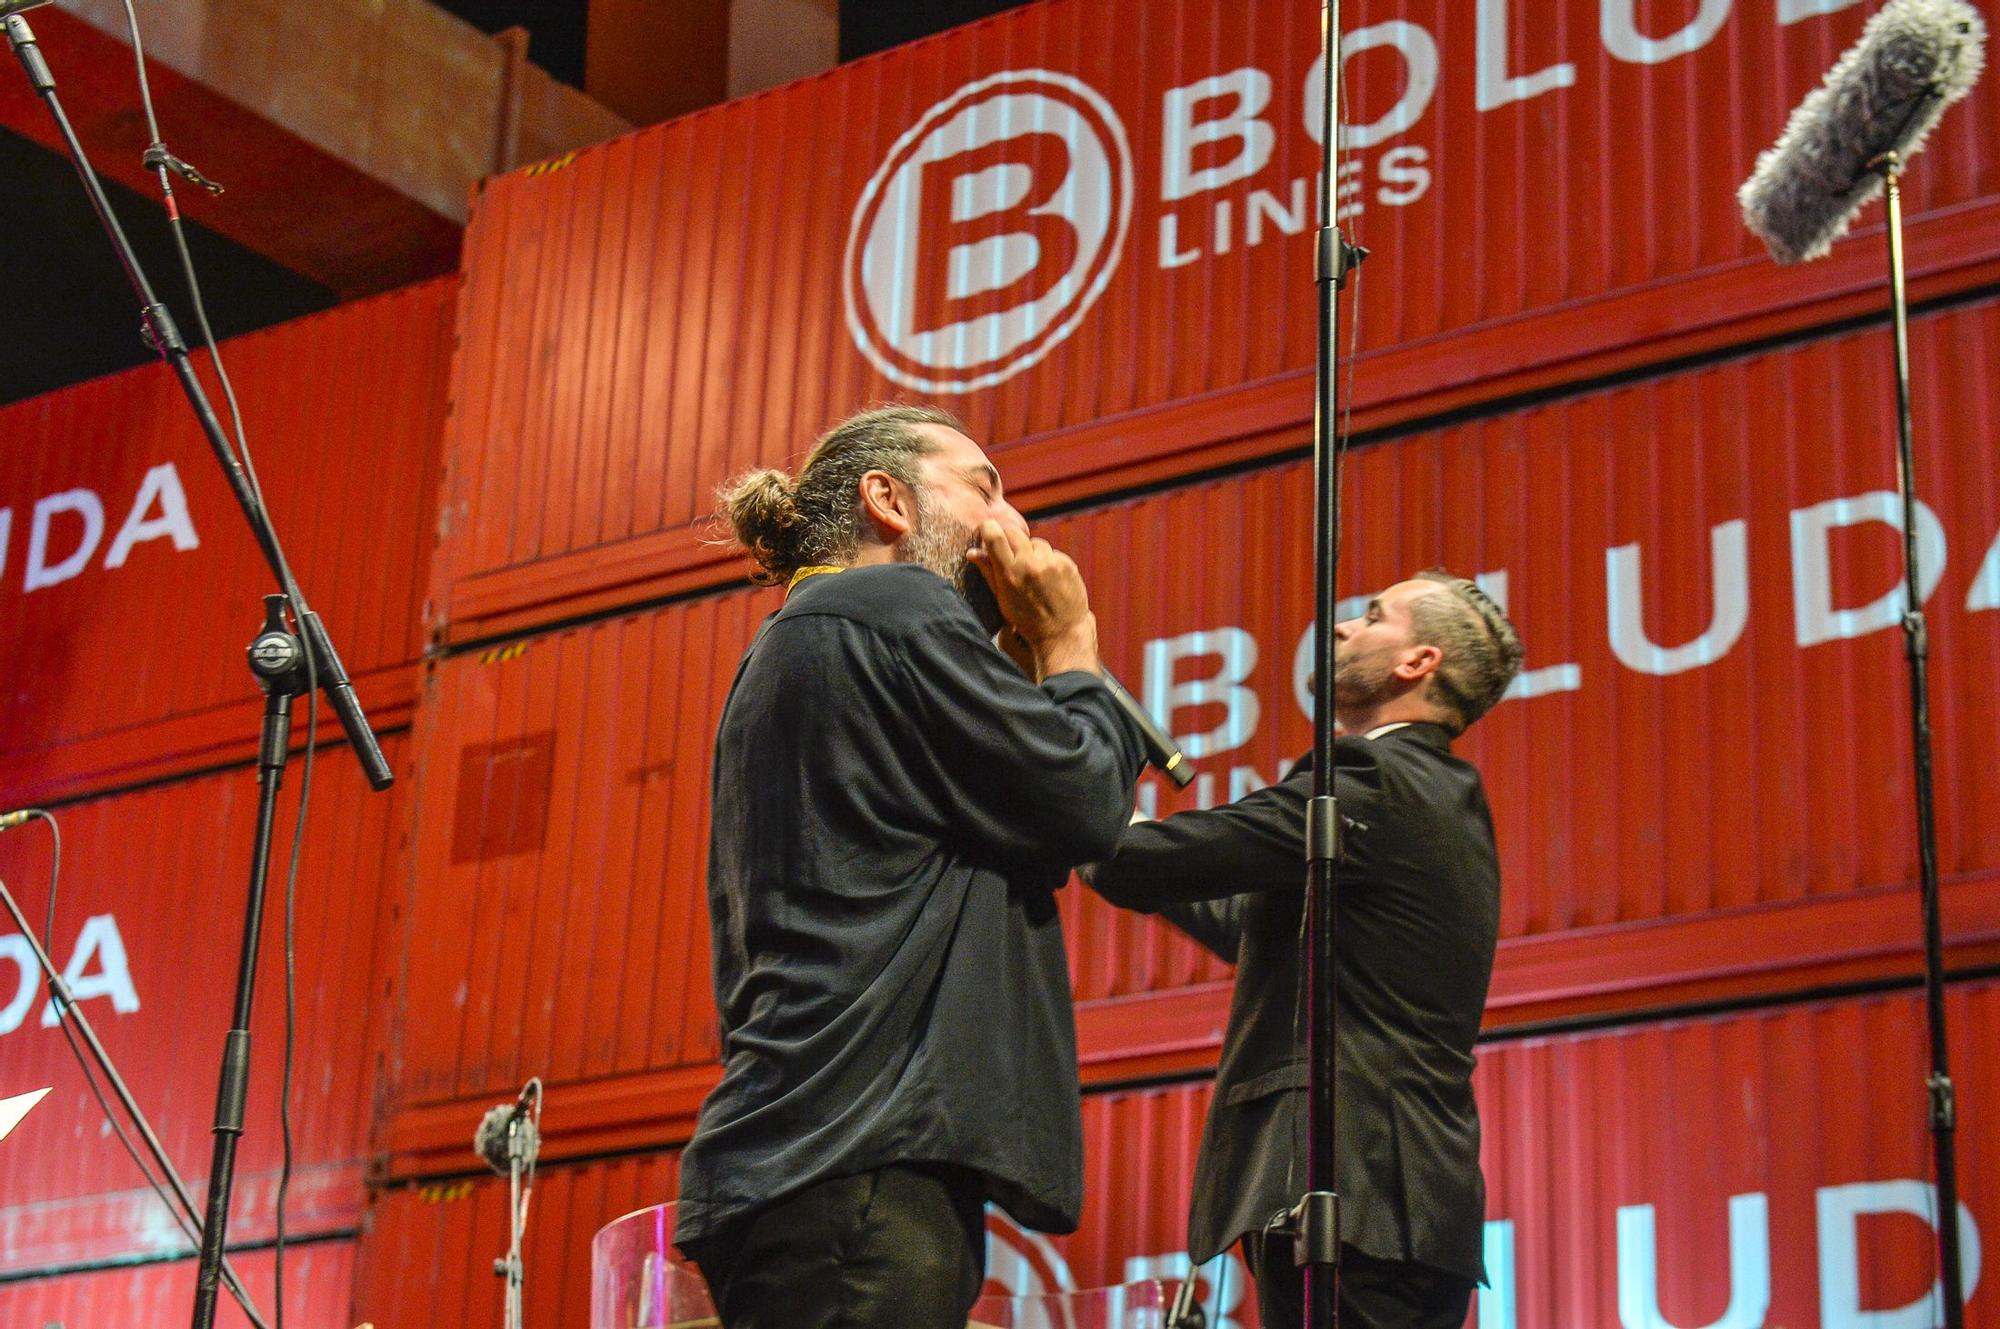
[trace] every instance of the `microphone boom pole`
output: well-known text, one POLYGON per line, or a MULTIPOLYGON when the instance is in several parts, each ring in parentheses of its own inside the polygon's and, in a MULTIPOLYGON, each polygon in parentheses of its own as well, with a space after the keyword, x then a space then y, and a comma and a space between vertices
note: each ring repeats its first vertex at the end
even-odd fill
POLYGON ((1939 875, 1937 862, 1928 673, 1929 642, 1922 601, 1917 538, 1907 290, 1900 182, 1901 171, 1949 106, 1968 96, 1983 70, 1986 23, 1980 12, 1964 0, 1890 0, 1866 23, 1862 35, 1793 113, 1777 143, 1762 155, 1739 193, 1745 222, 1781 264, 1808 261, 1828 252, 1879 188, 1885 197, 1905 595, 1901 624, 1906 648, 1930 1069, 1926 1082, 1937 1204, 1937 1256, 1943 1329, 1961 1329, 1965 1319, 1955 1140, 1956 1098, 1948 1060, 1939 875))
POLYGON ((1898 450, 1897 477, 1902 510, 1906 602, 1901 622, 1907 655, 1925 964, 1926 1017, 1931 1069, 1926 1083, 1938 1204, 1938 1246, 1944 1329, 1963 1329, 1964 1314, 1955 1135, 1956 1107, 1947 1046, 1939 873, 1937 860, 1928 674, 1928 637, 1919 581, 1907 297, 1900 190, 1901 154, 1891 149, 1869 164, 1883 178, 1891 297, 1898 450))
POLYGON ((1340 463, 1338 369, 1339 297, 1349 274, 1367 254, 1349 243, 1339 228, 1337 211, 1341 72, 1339 0, 1323 0, 1322 180, 1316 250, 1318 325, 1313 456, 1316 471, 1313 792, 1307 811, 1305 852, 1308 865, 1304 981, 1307 1010, 1307 1192, 1291 1215, 1296 1262, 1302 1269, 1306 1329, 1336 1329, 1339 1312, 1340 1199, 1337 1191, 1336 922, 1340 823, 1334 783, 1334 669, 1338 558, 1340 547, 1340 463))

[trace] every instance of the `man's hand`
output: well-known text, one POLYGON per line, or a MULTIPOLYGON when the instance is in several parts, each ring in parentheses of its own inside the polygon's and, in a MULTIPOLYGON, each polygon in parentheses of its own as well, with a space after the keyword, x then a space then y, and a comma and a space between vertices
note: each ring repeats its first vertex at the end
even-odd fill
POLYGON ((1075 669, 1100 673, 1095 620, 1089 608, 1087 590, 1073 560, 1043 540, 989 519, 979 529, 979 543, 969 554, 986 577, 1002 613, 1034 659, 1038 678, 1075 669))

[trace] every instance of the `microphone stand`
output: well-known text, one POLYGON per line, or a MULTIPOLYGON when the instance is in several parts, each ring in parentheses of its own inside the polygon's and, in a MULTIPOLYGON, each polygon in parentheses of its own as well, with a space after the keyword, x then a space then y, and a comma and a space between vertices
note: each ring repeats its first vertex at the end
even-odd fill
POLYGON ((1318 335, 1314 432, 1316 585, 1314 649, 1315 683, 1312 796, 1308 805, 1305 852, 1307 861, 1305 988, 1307 1004, 1307 1192, 1288 1217, 1296 1264, 1302 1268, 1304 1320, 1307 1329, 1335 1329, 1339 1318, 1340 1200, 1337 1190, 1337 977, 1336 916, 1340 826, 1334 779, 1334 689, 1341 478, 1338 451, 1338 301, 1348 276, 1368 252, 1349 243, 1337 225, 1340 106, 1340 0, 1323 0, 1322 186, 1316 256, 1318 335))
MULTIPOLYGON (((0 880, 0 902, 27 943, 45 979, 59 1019, 71 1023, 81 1037, 83 1050, 108 1084, 134 1128, 151 1161, 179 1203, 179 1213, 198 1236, 197 1212, 190 1192, 81 1007, 76 1003, 71 989, 4 882, 0 880)), ((268 1328, 225 1256, 221 1266, 221 1279, 256 1329, 268 1328)))
POLYGON ((1930 1063, 1927 1087, 1939 1210, 1938 1237, 1944 1329, 1963 1329, 1964 1318, 1955 1139, 1956 1117, 1955 1091, 1948 1064, 1939 879, 1935 827, 1928 673, 1929 644, 1919 582, 1906 279, 1899 180, 1903 162, 1893 150, 1871 161, 1868 168, 1881 176, 1885 187, 1898 435, 1898 482, 1901 501, 1906 605, 1902 619, 1907 657, 1925 957, 1925 987, 1930 1063))
MULTIPOLYGON (((303 602, 284 560, 261 495, 236 456, 194 370, 189 352, 168 309, 156 296, 58 99, 55 81, 24 18, 13 12, 3 20, 7 39, 36 93, 45 101, 88 198, 139 300, 143 330, 150 344, 173 371, 220 465, 257 543, 297 618, 298 636, 293 636, 285 623, 285 596, 267 597, 266 627, 251 648, 251 665, 267 695, 260 753, 260 798, 232 1026, 226 1038, 213 1131, 215 1138, 193 1318, 194 1329, 213 1329, 237 1143, 242 1133, 249 1075, 250 1019, 275 804, 288 749, 291 702, 316 678, 374 789, 386 789, 394 779, 324 626, 303 602)), ((164 148, 147 154, 172 205, 164 148)))

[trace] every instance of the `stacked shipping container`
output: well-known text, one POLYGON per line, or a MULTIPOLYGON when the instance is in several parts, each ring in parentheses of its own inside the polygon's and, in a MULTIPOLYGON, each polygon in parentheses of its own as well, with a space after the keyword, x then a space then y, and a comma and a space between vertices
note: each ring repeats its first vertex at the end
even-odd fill
MULTIPOLYGON (((0 605, 15 682, 0 700, 0 803, 54 805, 64 833, 63 875, 48 944, 180 1173, 198 1188, 208 1172, 217 1064, 230 1015, 257 796, 253 759, 261 704, 242 651, 261 626, 270 577, 171 375, 155 365, 0 409, 0 429, 19 461, 0 482, 0 605)), ((415 696, 455 282, 436 282, 234 341, 225 347, 269 505, 296 575, 335 636, 403 787, 373 796, 346 750, 320 752, 298 886, 296 1168, 287 1209, 290 1235, 308 1243, 285 1267, 292 1323, 346 1324, 388 982, 382 938, 406 864, 409 713, 415 696)), ((0 927, 0 1093, 55 1087, 7 1142, 0 1210, 0 1321, 10 1324, 164 1323, 188 1311, 195 1281, 189 1241, 119 1147, 51 1016, 27 944, 0 927)), ((293 812, 305 772, 295 759, 280 807, 255 1022, 249 1129, 239 1156, 232 1239, 256 1246, 274 1238, 283 1010, 283 889, 293 812)), ((49 841, 33 827, 0 840, 0 871, 38 930, 49 904, 49 841)), ((268 1310, 272 1258, 251 1250, 236 1261, 268 1310)), ((321 705, 326 742, 339 734, 321 705)))
MULTIPOLYGON (((775 596, 737 588, 742 566, 705 523, 713 485, 739 469, 791 460, 818 429, 863 400, 920 396, 956 406, 1000 461, 1013 497, 1086 566, 1115 666, 1183 738, 1202 774, 1184 801, 1218 801, 1271 778, 1306 739, 1297 651, 1308 613, 1307 442, 1316 5, 1057 1, 486 184, 469 230, 442 539, 432 587, 448 649, 415 735, 421 781, 400 1081, 380 1139, 399 1185, 458 1175, 476 1113, 536 1072, 554 1077, 545 1157, 559 1160, 562 1218, 545 1217, 543 1315, 581 1324, 574 1282, 591 1231, 629 1200, 670 1197, 669 1158, 715 1072, 701 887, 707 739, 737 654, 775 596)), ((1378 443, 1351 459, 1346 587, 1357 593, 1433 560, 1482 574, 1532 644, 1528 676, 1466 745, 1488 773, 1507 858, 1506 932, 1490 1022, 1497 1037, 1563 1020, 1618 1023, 1615 1033, 1496 1050, 1484 1072, 1497 1223, 1512 1220, 1516 1255, 1482 1322, 1582 1323, 1620 1312, 1613 1209, 1655 1202, 1664 1243, 1649 1289, 1667 1323, 1705 1323, 1735 1300, 1710 1272, 1731 1195, 1611 1167, 1671 1126, 1697 1150, 1783 1148, 1775 1118, 1593 1112, 1662 1066, 1705 1094, 1732 1077, 1778 1103, 1807 1092, 1829 1123, 1893 1109, 1894 1148, 1789 1165, 1773 1238, 1773 1323, 1908 1303, 1909 1232, 1815 1284, 1796 1215, 1818 1188, 1923 1177, 1914 1049, 1885 1053, 1905 1087, 1828 1095, 1796 1064, 1743 1063, 1736 1044, 1820 1029, 1830 1041, 1896 1024, 1909 999, 1796 1007, 1799 993, 1909 978, 1916 935, 1896 631, 1884 342, 1841 322, 1879 307, 1879 231, 1803 272, 1771 267, 1736 222, 1733 186, 1865 16, 1842 0, 1649 7, 1597 0, 1542 7, 1394 0, 1349 8, 1350 131, 1338 197, 1372 258, 1361 279, 1354 424, 1378 443), (1724 1000, 1751 1008, 1708 1025, 1647 1024, 1679 1003, 1724 1000)), ((1942 743, 1948 927, 1961 965, 2000 956, 2000 851, 1983 808, 2000 505, 1981 455, 1999 404, 1979 371, 1999 335, 1996 163, 1977 138, 1992 88, 1947 124, 1919 169, 1912 236, 1920 295, 1949 302, 1918 333, 1942 743)), ((1071 1241, 1002 1240, 1000 1282, 1114 1282, 1174 1248, 1202 1089, 1118 1090, 1138 1079, 1202 1075, 1218 1044, 1228 973, 1166 930, 1076 894, 1066 900, 1093 1135, 1093 1218, 1071 1241)), ((411 1262, 438 1241, 447 1282, 467 1222, 499 1243, 492 1187, 460 1195, 390 1188, 363 1253, 361 1312, 386 1314, 411 1262)), ((471 1288, 462 1317, 488 1314, 493 1291, 471 1288)))
MULTIPOLYGON (((256 338, 278 402, 285 373, 314 358, 324 446, 269 470, 337 561, 379 476, 389 557, 355 582, 373 601, 325 610, 377 716, 415 708, 400 805, 339 793, 370 825, 309 848, 338 942, 304 962, 326 992, 312 1230, 335 1252, 360 1223, 354 1318, 475 1324, 496 1319, 505 1189, 467 1180, 478 1113, 537 1074, 551 1083, 529 1284, 535 1322, 582 1325, 588 1237, 624 1209, 663 1199, 716 1057, 702 892, 708 741, 734 661, 774 594, 750 590, 703 520, 714 483, 745 466, 788 461, 821 426, 866 399, 922 396, 959 407, 1040 527, 1085 565, 1114 666, 1174 728, 1201 771, 1187 795, 1141 791, 1156 810, 1226 799, 1270 779, 1307 740, 1299 650, 1309 609, 1310 279, 1317 4, 1058 0, 486 184, 469 228, 444 426, 442 286, 256 338), (383 1185, 359 1218, 359 1103, 371 1104, 383 1185), (393 344, 362 358, 327 351, 343 318, 393 344), (412 667, 427 627, 443 652, 420 689, 412 667), (427 491, 442 426, 443 490, 427 491)), ((1432 561, 1482 575, 1530 642, 1528 673, 1464 746, 1487 773, 1506 859, 1505 931, 1482 1075, 1494 1281, 1481 1325, 1919 1323, 1924 1286, 1919 1028, 1906 985, 1916 965, 1884 336, 1846 321, 1880 306, 1877 233, 1800 272, 1770 267, 1735 222, 1733 184, 1865 18, 1858 0, 1371 1, 1348 7, 1349 160, 1336 185, 1347 223, 1377 253, 1362 273, 1344 586, 1357 594, 1432 561), (1732 1002, 1733 1013, 1665 1022, 1688 1002, 1732 1002)), ((2000 959, 2000 849, 1984 747, 2000 717, 1984 681, 2000 658, 2000 492, 1986 463, 2000 402, 1984 368, 2000 349, 2000 165, 1979 139, 2000 95, 1991 83, 1949 119, 1910 178, 1919 384, 1949 942, 1963 969, 2000 959)), ((1192 1153, 1227 999, 1228 972, 1167 929, 1076 893, 1066 899, 1090 1133, 1092 1213, 1077 1236, 1052 1242, 995 1225, 995 1284, 1025 1291, 1173 1274, 1192 1153)), ((178 646, 73 714, 24 693, 21 747, 0 746, 0 784, 38 798, 84 794, 240 757, 255 716, 221 676, 177 676, 178 646)), ((193 554, 157 472, 130 459, 94 537, 65 473, 12 497, 23 602, 193 554)), ((1995 989, 1969 980, 1954 995, 1970 1217, 1991 1224, 1996 1162, 1980 1133, 1995 989)), ((8 1229, 11 1268, 113 1255, 132 1213, 92 1191, 72 1229, 25 1217, 8 1229)), ((107 843, 132 807, 158 821, 245 782, 240 772, 93 804, 90 842, 107 843)), ((27 615, 21 656, 91 661, 118 645, 27 615)), ((203 458, 177 467, 206 559, 234 529, 192 492, 203 458)), ((78 398, 0 422, 129 419, 136 408, 78 398)), ((1217 1315, 1251 1325, 1239 1268, 1211 1268, 1217 1315)), ((193 845, 175 861, 236 881, 232 847, 193 845)), ((85 1184, 51 1174, 37 1196, 76 1198, 85 1184)), ((83 892, 68 926, 108 910, 83 892)))
MULTIPOLYGON (((706 740, 736 655, 773 596, 734 590, 617 618, 620 607, 727 583, 738 567, 702 526, 711 486, 735 469, 787 459, 824 422, 868 397, 925 395, 959 404, 1027 507, 1076 502, 1301 447, 1309 404, 1308 137, 1314 6, 1050 4, 487 186, 469 236, 446 533, 435 575, 446 640, 472 648, 444 663, 418 728, 422 798, 408 945, 450 955, 412 985, 398 1102, 382 1135, 395 1176, 449 1173, 474 1112, 537 1071, 557 1077, 550 1156, 640 1151, 685 1139, 715 1054, 700 897, 706 740)), ((1783 1001, 1801 988, 1908 974, 1915 932, 1900 728, 1821 722, 1897 692, 1884 382, 1879 338, 1815 332, 1870 301, 1877 260, 1864 240, 1807 274, 1768 268, 1735 224, 1729 186, 1862 18, 1850 5, 1701 6, 1682 24, 1620 4, 1575 4, 1578 22, 1524 23, 1485 3, 1362 5, 1350 43, 1354 163, 1340 195, 1362 240, 1382 251, 1364 274, 1358 421, 1403 435, 1352 460, 1348 585, 1357 592, 1431 560, 1475 570, 1507 598, 1535 650, 1518 695, 1471 739, 1499 811, 1511 894, 1492 1022, 1624 1018, 1695 997, 1783 1001), (1716 363, 1676 376, 1591 391, 1592 380, 1701 353, 1716 363), (1658 210, 1687 196, 1687 225, 1630 226, 1616 207, 1658 210), (1737 360, 1718 351, 1776 335, 1799 345, 1737 360)), ((1305 468, 1292 462, 1043 523, 1086 566, 1109 630, 1108 655, 1199 758, 1198 801, 1268 780, 1305 739, 1296 653, 1307 611, 1305 468)), ((1944 574, 1934 598, 1946 735, 1990 733, 1995 719, 1977 682, 1993 659, 2000 504, 1969 440, 1989 436, 1996 403, 1978 373, 2000 312, 1980 304, 1933 318, 1919 334, 1925 419, 1963 422, 1924 436, 1944 574)), ((1086 1081, 1102 1085, 1205 1067, 1218 1039, 1227 974, 1166 931, 1074 895, 1068 902, 1086 1081)), ((1977 111, 1947 125, 1916 208, 1923 289, 1941 296, 1992 280, 1994 165, 1974 140, 1977 111)), ((1977 741, 1946 745, 1948 915, 1961 961, 1991 957, 2000 938, 2000 893, 1977 741)), ((1568 1230, 1525 1244, 1519 1313, 1562 1324, 1617 1305, 1610 1263, 1568 1230), (1543 1272, 1582 1253, 1586 1268, 1560 1296, 1543 1272)), ((1185 1181, 1167 1181, 1133 1238, 1110 1198, 1073 1244, 1085 1282, 1128 1274, 1112 1256, 1170 1252, 1185 1181)), ((1563 1104, 1492 1080, 1496 1206, 1551 1174, 1553 1155, 1506 1134, 1545 1128, 1563 1104)), ((1199 1091, 1158 1090, 1179 1103, 1176 1129, 1131 1117, 1117 1152, 1155 1178, 1184 1178, 1199 1091)), ((363 1288, 396 1278, 413 1233, 446 1216, 391 1191, 363 1288)), ((1569 1099, 1568 1129, 1616 1155, 1651 1124, 1596 1131, 1590 1090, 1569 1099)), ((610 1204, 569 1211, 554 1264, 573 1267, 610 1204)), ((1101 1161, 1118 1111, 1118 1096, 1092 1101, 1101 1161)), ((1657 1287, 1678 1324, 1689 1304, 1671 1266, 1657 1287)), ((1814 1296, 1794 1275, 1778 1306, 1800 1319, 1814 1296)), ((1101 1197, 1152 1183, 1098 1175, 1101 1197)), ((1668 1037, 1635 1025, 1620 1048, 1668 1037)), ((1746 1029, 1804 1016, 1735 1016, 1746 1029)))

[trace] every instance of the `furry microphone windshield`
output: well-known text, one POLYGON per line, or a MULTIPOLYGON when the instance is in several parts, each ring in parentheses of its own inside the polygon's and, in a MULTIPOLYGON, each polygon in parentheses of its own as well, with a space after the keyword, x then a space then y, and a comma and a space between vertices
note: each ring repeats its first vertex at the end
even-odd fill
POLYGON ((1866 24, 1863 34, 1796 109, 1776 145, 1765 151, 1738 195, 1747 227, 1765 242, 1777 262, 1793 263, 1820 257, 1844 234, 1860 209, 1882 192, 1882 177, 1870 164, 1892 150, 1904 159, 1916 151, 1945 109, 1968 93, 1981 74, 1986 28, 1980 13, 1964 0, 1891 0, 1866 24))

